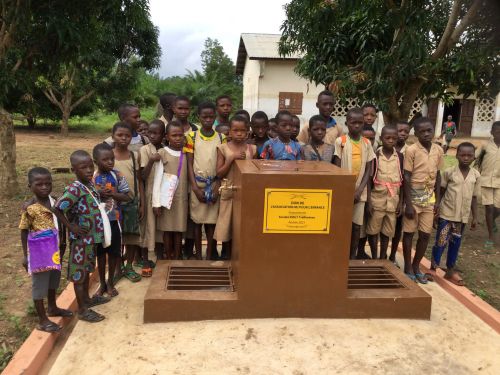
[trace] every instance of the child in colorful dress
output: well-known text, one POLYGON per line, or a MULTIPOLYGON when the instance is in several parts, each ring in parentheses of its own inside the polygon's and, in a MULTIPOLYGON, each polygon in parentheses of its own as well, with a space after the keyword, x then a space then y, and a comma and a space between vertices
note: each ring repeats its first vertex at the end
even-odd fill
POLYGON ((59 287, 61 274, 61 260, 64 254, 65 246, 65 237, 60 235, 66 233, 63 227, 51 211, 55 201, 50 195, 52 188, 52 178, 50 173, 46 168, 34 167, 28 173, 28 186, 32 192, 34 199, 28 202, 22 213, 19 228, 21 232, 21 241, 24 255, 23 266, 30 274, 32 278, 32 296, 35 308, 39 319, 39 323, 36 328, 45 332, 57 332, 62 328, 47 317, 61 316, 68 317, 73 315, 71 311, 59 308, 56 303, 56 291, 59 287), (47 296, 49 309, 45 312, 44 300, 47 296))
POLYGON ((429 118, 421 117, 414 121, 415 134, 418 141, 407 148, 404 161, 404 186, 405 216, 403 220, 403 238, 404 272, 409 278, 423 284, 433 280, 431 275, 420 272, 420 263, 427 247, 432 229, 434 217, 438 215, 439 209, 441 177, 439 171, 443 162, 443 149, 432 142, 434 135, 434 127, 429 118), (418 230, 418 235, 413 262, 411 258, 411 252, 413 237, 418 230))
POLYGON ((207 254, 206 259, 209 260, 217 253, 213 238, 215 227, 217 221, 219 205, 218 192, 220 184, 216 176, 217 156, 217 147, 221 144, 226 142, 225 136, 217 132, 212 128, 215 120, 215 104, 207 102, 199 105, 198 112, 202 128, 198 131, 190 132, 186 137, 186 144, 184 149, 187 155, 188 163, 188 174, 192 192, 190 196, 190 216, 195 225, 194 228, 195 246, 197 258, 201 260, 201 250, 202 226, 204 226, 207 240, 207 254))
POLYGON ((394 235, 396 218, 402 210, 403 196, 400 192, 400 186, 402 185, 403 167, 403 158, 394 148, 398 137, 397 132, 397 128, 393 126, 387 125, 382 128, 382 132, 381 136, 382 146, 376 153, 376 157, 374 160, 370 205, 368 205, 369 217, 366 228, 372 256, 371 259, 378 259, 377 242, 380 233, 380 259, 386 259, 389 240, 394 235))
MULTIPOLYGON (((398 133, 398 139, 394 148, 402 155, 404 161, 405 152, 407 147, 406 143, 410 133, 410 124, 406 121, 398 121, 396 125, 398 133)), ((396 223, 395 232, 391 242, 391 251, 389 256, 389 260, 399 267, 399 266, 396 260, 396 255, 398 248, 402 235, 403 211, 403 207, 396 219, 396 223)))
POLYGON ((299 143, 291 139, 292 131, 292 117, 291 113, 285 110, 281 110, 276 116, 277 126, 277 137, 269 140, 264 144, 262 152, 260 156, 262 159, 279 160, 301 160, 301 147, 299 143))
POLYGON ((93 150, 93 158, 94 162, 97 166, 97 171, 94 175, 93 182, 97 189, 101 199, 105 204, 105 208, 110 222, 111 232, 111 245, 105 248, 98 246, 96 250, 100 283, 100 287, 97 294, 102 296, 106 293, 111 297, 117 296, 118 292, 114 285, 114 278, 116 266, 120 264, 122 247, 120 222, 121 218, 121 210, 120 203, 128 201, 129 186, 124 176, 118 170, 114 169, 115 160, 113 149, 106 143, 102 143, 95 146, 93 150), (108 282, 105 276, 107 259, 108 261, 108 282))
MULTIPOLYGON (((247 143, 249 128, 247 118, 237 115, 230 120, 230 136, 231 140, 218 146, 217 153, 217 178, 220 180, 227 179, 227 185, 232 185, 233 166, 234 160, 239 160, 252 159, 256 157, 256 146, 247 143)), ((222 242, 222 259, 231 259, 232 219, 232 189, 222 189, 220 197, 220 207, 214 237, 217 241, 222 242)))
POLYGON ((253 114, 251 118, 251 122, 252 138, 247 142, 250 144, 254 144, 256 147, 258 157, 260 158, 265 142, 269 140, 268 132, 269 130, 269 126, 268 117, 264 111, 258 111, 253 114))
POLYGON ((121 206, 123 215, 122 230, 122 241, 125 246, 125 266, 117 270, 117 278, 124 276, 132 282, 137 282, 141 280, 141 276, 133 268, 133 263, 135 256, 141 254, 141 248, 146 247, 144 243, 144 226, 141 222, 144 216, 144 205, 140 198, 143 197, 143 185, 140 173, 140 156, 138 152, 130 151, 128 147, 132 136, 132 132, 130 127, 127 123, 119 122, 113 126, 112 135, 115 146, 113 150, 115 158, 115 168, 122 173, 126 180, 130 190, 128 194, 130 200, 121 206))
POLYGON ((479 152, 478 163, 479 169, 481 173, 481 202, 485 208, 485 217, 488 234, 488 238, 483 246, 487 250, 491 250, 495 247, 494 234, 497 231, 496 222, 497 217, 500 216, 500 121, 495 121, 492 126, 491 131, 492 136, 486 144, 482 145, 479 152))
POLYGON ((463 142, 458 146, 456 157, 458 160, 458 166, 451 167, 447 169, 442 173, 441 185, 441 194, 442 198, 440 204, 439 218, 437 228, 435 245, 433 246, 432 253, 431 269, 435 270, 439 267, 441 258, 444 251, 448 246, 445 278, 451 282, 459 286, 464 286, 463 280, 455 267, 459 252, 463 233, 468 221, 470 213, 472 213, 472 218, 471 229, 474 230, 477 223, 477 199, 480 189, 480 174, 477 170, 470 167, 475 158, 475 149, 474 145, 468 142, 463 142))
POLYGON ((188 183, 188 171, 186 155, 183 150, 184 140, 183 126, 177 121, 171 121, 167 127, 166 137, 168 145, 159 151, 163 165, 163 172, 171 175, 175 175, 177 179, 176 187, 171 199, 170 207, 153 208, 157 217, 157 229, 163 233, 163 242, 167 259, 181 259, 182 234, 186 231, 188 214, 188 192, 189 188, 188 183))
POLYGON ((314 115, 309 120, 309 125, 308 129, 309 133, 309 142, 303 148, 303 156, 304 160, 321 161, 325 161, 329 163, 333 163, 334 150, 334 146, 326 143, 323 140, 326 133, 326 121, 321 115, 314 115))
POLYGON ((70 242, 70 253, 68 263, 68 280, 73 283, 78 305, 78 319, 90 322, 101 322, 105 317, 90 308, 97 305, 109 302, 110 298, 95 294, 91 299, 89 293, 89 274, 95 270, 95 251, 97 246, 101 246, 104 241, 104 221, 99 207, 100 199, 92 181, 94 170, 94 165, 91 157, 86 151, 78 150, 71 154, 70 159, 72 170, 75 174, 77 179, 66 188, 63 194, 57 201, 54 208, 54 213, 69 230, 70 242))
POLYGON ((364 222, 365 207, 365 203, 369 202, 370 198, 368 181, 371 175, 371 162, 375 157, 372 146, 369 140, 361 136, 361 132, 364 124, 363 115, 363 111, 359 108, 353 108, 348 111, 346 118, 347 126, 349 131, 347 135, 343 135, 335 140, 335 147, 334 164, 355 174, 357 176, 355 187, 350 254, 350 259, 356 258, 360 236, 360 229, 364 222))
POLYGON ((163 234, 157 230, 157 217, 153 211, 152 199, 155 170, 161 159, 159 152, 164 147, 163 143, 165 135, 165 127, 163 122, 159 120, 153 120, 150 124, 148 131, 150 135, 150 144, 143 146, 140 150, 141 178, 144 183, 144 231, 144 247, 142 250, 142 271, 141 276, 149 278, 152 274, 153 262, 149 260, 148 251, 156 253, 157 259, 164 259, 163 234))

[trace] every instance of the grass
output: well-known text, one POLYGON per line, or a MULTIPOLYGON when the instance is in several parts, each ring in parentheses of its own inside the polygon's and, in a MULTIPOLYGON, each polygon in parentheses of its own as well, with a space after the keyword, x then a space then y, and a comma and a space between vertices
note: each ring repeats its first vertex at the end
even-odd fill
MULTIPOLYGON (((100 110, 85 116, 72 116, 70 119, 70 132, 82 132, 86 133, 90 132, 95 133, 109 133, 112 127, 118 120, 116 113, 110 113, 100 110)), ((53 131, 60 127, 60 122, 46 119, 37 119, 37 125, 35 125, 35 129, 40 128, 49 129, 53 131)), ((157 112, 156 107, 141 108, 141 118, 147 121, 151 121, 157 117, 157 112)), ((28 128, 26 121, 19 120, 15 120, 14 123, 16 127, 23 128, 28 128)))

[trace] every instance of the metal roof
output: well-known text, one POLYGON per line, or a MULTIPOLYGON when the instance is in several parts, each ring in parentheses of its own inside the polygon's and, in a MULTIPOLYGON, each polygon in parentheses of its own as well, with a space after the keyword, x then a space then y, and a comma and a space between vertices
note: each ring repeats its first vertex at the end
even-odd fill
POLYGON ((289 56, 281 56, 278 51, 278 43, 282 35, 278 34, 242 33, 240 39, 236 67, 236 74, 243 74, 247 56, 252 60, 296 60, 301 58, 300 54, 295 53, 289 56))

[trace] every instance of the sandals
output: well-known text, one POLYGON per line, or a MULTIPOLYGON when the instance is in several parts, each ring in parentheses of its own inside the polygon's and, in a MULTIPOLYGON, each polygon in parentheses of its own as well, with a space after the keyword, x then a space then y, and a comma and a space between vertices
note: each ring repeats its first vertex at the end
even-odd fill
POLYGON ((142 268, 141 276, 144 277, 152 277, 152 268, 142 268))
POLYGON ((48 317, 71 317, 73 316, 73 312, 69 310, 59 308, 56 313, 47 313, 48 317))
POLYGON ((486 240, 484 244, 484 249, 487 250, 493 250, 494 246, 494 242, 490 240, 486 240))
POLYGON ((79 319, 87 322, 94 323, 99 322, 105 319, 106 318, 102 315, 90 309, 86 309, 83 313, 79 313, 78 316, 79 319))
POLYGON ((92 298, 90 300, 87 305, 89 308, 92 307, 110 302, 111 300, 111 298, 103 296, 96 294, 94 294, 92 298))
POLYGON ((410 273, 405 273, 405 275, 413 281, 416 282, 416 276, 414 274, 410 273))
POLYGON ((38 324, 36 327, 37 330, 44 332, 50 333, 54 333, 59 331, 63 328, 57 324, 53 322, 49 321, 48 323, 41 325, 43 324, 38 324))
POLYGON ((463 286, 465 285, 464 281, 458 272, 454 271, 446 272, 446 273, 444 277, 446 279, 450 282, 458 286, 463 286))
POLYGON ((134 271, 132 267, 125 267, 123 276, 129 280, 134 283, 137 282, 139 282, 141 279, 141 275, 134 271))
POLYGON ((413 276, 415 276, 417 282, 421 284, 427 284, 428 282, 428 278, 427 280, 426 274, 421 273, 417 273, 413 276))

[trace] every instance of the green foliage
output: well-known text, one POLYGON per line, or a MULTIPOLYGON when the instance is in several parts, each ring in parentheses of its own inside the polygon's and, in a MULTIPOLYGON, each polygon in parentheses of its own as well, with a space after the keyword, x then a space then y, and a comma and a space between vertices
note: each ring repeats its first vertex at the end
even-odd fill
POLYGON ((488 7, 499 10, 493 1, 458 1, 461 5, 457 12, 458 26, 452 27, 451 31, 465 25, 464 31, 457 33, 457 41, 452 40, 448 34, 443 37, 452 10, 453 0, 386 1, 382 0, 292 0, 286 7, 287 20, 282 25, 283 33, 279 48, 282 55, 299 52, 305 55, 297 64, 297 73, 319 84, 332 87, 341 98, 356 97, 364 101, 373 101, 393 117, 406 117, 415 98, 428 96, 447 97, 446 89, 457 86, 457 94, 469 95, 475 91, 480 95, 497 95, 499 84, 498 25, 488 7), (472 8, 471 3, 479 3, 477 12, 472 8), (443 39, 445 48, 439 47, 443 39))

